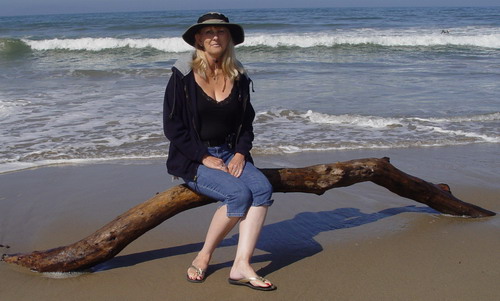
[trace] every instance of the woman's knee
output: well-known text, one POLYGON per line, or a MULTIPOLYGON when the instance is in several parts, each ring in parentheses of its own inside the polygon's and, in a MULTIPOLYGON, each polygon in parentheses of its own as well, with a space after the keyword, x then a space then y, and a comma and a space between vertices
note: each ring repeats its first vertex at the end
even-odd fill
POLYGON ((272 198, 273 188, 271 184, 266 180, 267 181, 262 181, 260 185, 256 186, 255 185, 252 192, 253 194, 253 199, 252 206, 271 206, 273 202, 272 198))
POLYGON ((228 193, 228 199, 232 199, 235 201, 242 203, 250 203, 252 202, 253 194, 251 190, 247 187, 244 185, 234 185, 230 188, 232 188, 228 193))
POLYGON ((262 177, 252 185, 251 189, 254 196, 254 197, 258 196, 259 197, 264 197, 270 198, 273 192, 273 188, 269 181, 266 177, 262 175, 262 177))
POLYGON ((233 193, 228 194, 227 198, 224 202, 227 206, 227 215, 229 216, 240 217, 244 216, 252 205, 253 201, 252 192, 246 187, 242 186, 238 188, 240 189, 235 189, 233 193))

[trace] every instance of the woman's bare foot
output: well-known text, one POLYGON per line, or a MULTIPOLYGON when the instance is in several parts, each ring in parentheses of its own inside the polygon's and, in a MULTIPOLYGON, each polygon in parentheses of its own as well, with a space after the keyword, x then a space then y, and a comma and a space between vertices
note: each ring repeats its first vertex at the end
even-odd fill
POLYGON ((188 268, 187 273, 187 279, 192 282, 203 282, 206 274, 210 259, 210 256, 206 256, 201 254, 198 254, 198 255, 193 261, 190 267, 188 268))
POLYGON ((254 287, 258 287, 265 288, 274 287, 274 285, 268 280, 261 277, 257 275, 253 268, 249 264, 244 262, 238 263, 235 262, 232 267, 230 273, 229 279, 238 281, 244 279, 252 279, 248 282, 254 287))

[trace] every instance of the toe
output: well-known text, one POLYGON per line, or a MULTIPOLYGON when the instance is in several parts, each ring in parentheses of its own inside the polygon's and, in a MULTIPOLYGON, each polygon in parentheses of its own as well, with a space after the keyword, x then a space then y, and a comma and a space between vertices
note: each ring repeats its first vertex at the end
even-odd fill
POLYGON ((255 277, 258 279, 251 281, 251 283, 252 285, 262 287, 269 287, 273 285, 270 281, 262 277, 255 277))
POLYGON ((204 272, 203 270, 198 268, 194 266, 190 266, 187 272, 189 279, 194 280, 203 280, 204 272))

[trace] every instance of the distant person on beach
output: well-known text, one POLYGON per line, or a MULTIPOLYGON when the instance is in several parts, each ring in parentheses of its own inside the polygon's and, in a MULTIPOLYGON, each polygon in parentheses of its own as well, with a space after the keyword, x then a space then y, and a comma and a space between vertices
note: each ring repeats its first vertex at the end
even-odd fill
POLYGON ((252 124, 255 116, 255 112, 250 102, 250 80, 241 64, 236 60, 234 47, 244 41, 244 30, 240 25, 229 22, 227 17, 219 13, 207 13, 199 18, 197 23, 188 28, 181 37, 196 50, 188 59, 177 61, 172 69, 172 74, 166 89, 163 116, 165 134, 170 143, 167 167, 169 173, 184 180, 188 187, 197 192, 222 202, 221 206, 217 209, 210 224, 203 247, 187 270, 187 281, 200 283, 204 281, 211 257, 216 248, 228 233, 239 223, 239 238, 236 255, 228 279, 230 284, 246 286, 258 290, 273 290, 277 288, 268 280, 258 276, 250 264, 269 206, 272 205, 272 187, 266 177, 254 166, 250 153, 254 136, 252 124))

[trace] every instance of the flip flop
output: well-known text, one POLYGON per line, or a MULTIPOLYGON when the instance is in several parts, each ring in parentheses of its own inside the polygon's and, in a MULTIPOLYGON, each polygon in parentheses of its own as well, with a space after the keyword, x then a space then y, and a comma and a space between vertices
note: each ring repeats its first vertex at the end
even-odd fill
POLYGON ((249 288, 262 291, 270 291, 278 289, 275 285, 271 284, 267 287, 257 286, 251 284, 251 281, 259 281, 259 280, 265 283, 270 281, 262 277, 258 276, 259 277, 242 278, 244 279, 237 280, 229 278, 228 282, 233 285, 237 285, 249 287, 249 288))
POLYGON ((191 279, 189 276, 189 275, 190 274, 186 275, 187 281, 194 283, 200 283, 204 282, 205 278, 206 271, 193 265, 191 265, 188 269, 188 270, 192 268, 193 269, 197 272, 196 273, 195 279, 191 279), (196 279, 199 277, 203 278, 200 280, 196 279))

